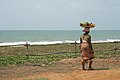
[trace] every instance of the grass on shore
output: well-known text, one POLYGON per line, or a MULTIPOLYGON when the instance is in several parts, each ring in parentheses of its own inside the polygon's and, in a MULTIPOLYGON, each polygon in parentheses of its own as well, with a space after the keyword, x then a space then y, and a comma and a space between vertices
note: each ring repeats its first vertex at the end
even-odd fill
MULTIPOLYGON (((32 56, 18 55, 6 55, 0 56, 0 66, 16 65, 18 65, 28 63, 39 63, 40 65, 44 64, 47 65, 45 64, 49 65, 55 63, 57 61, 62 60, 60 59, 71 58, 75 58, 80 57, 80 53, 66 53, 62 54, 51 54, 43 56, 32 56)), ((115 51, 117 52, 111 51, 107 52, 95 52, 95 58, 109 59, 109 58, 113 59, 120 60, 120 53, 119 55, 120 51, 115 51)))
MULTIPOLYGON (((41 66, 42 64, 49 65, 55 63, 55 62, 65 58, 75 58, 80 57, 79 49, 79 45, 78 43, 76 48, 74 44, 57 44, 59 45, 54 45, 38 46, 29 46, 29 48, 27 51, 25 47, 0 47, 0 66, 18 65, 22 64, 31 63, 39 63, 41 66), (65 53, 63 54, 64 53, 60 54, 56 54, 42 55, 41 54, 52 53, 50 52, 54 53, 61 52, 60 51, 65 53), (76 49, 77 53, 74 53, 76 49), (30 56, 26 56, 27 53, 30 56), (41 55, 37 56, 37 55, 39 54, 41 55), (35 55, 36 55, 36 56, 32 56, 35 55)), ((93 47, 95 51, 96 49, 95 54, 95 58, 99 58, 108 59, 110 58, 115 59, 119 59, 120 61, 120 51, 118 50, 115 51, 114 49, 114 47, 120 48, 120 43, 116 45, 113 43, 106 43, 102 44, 93 44, 93 47), (114 50, 114 51, 109 51, 110 50, 114 50), (108 51, 106 51, 107 49, 108 51)))
POLYGON ((43 64, 47 64, 48 65, 56 62, 57 61, 58 61, 65 58, 77 58, 79 55, 79 53, 66 53, 64 54, 51 54, 43 56, 33 56, 19 55, 6 55, 0 56, 0 66, 15 65, 17 65, 27 63, 38 63, 42 65, 43 64))

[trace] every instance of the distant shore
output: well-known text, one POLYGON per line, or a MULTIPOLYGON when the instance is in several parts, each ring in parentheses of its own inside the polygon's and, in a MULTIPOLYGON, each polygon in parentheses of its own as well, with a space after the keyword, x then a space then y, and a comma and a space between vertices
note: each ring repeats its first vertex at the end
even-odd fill
MULTIPOLYGON (((2 42, 1 41, 0 46, 19 46, 28 44, 31 45, 44 45, 57 44, 71 43, 80 43, 79 39, 78 41, 74 41, 66 40, 64 41, 47 41, 33 42, 28 41, 14 42, 2 42)), ((92 43, 105 43, 116 42, 120 42, 120 39, 106 39, 108 40, 104 40, 92 41, 92 43)))

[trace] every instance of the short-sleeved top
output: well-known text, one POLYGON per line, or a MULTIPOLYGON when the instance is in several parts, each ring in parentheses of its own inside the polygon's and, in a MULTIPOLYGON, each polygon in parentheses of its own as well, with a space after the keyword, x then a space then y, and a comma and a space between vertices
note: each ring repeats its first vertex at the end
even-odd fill
POLYGON ((83 42, 91 43, 91 36, 88 34, 83 34, 83 36, 82 34, 80 38, 82 41, 83 42))

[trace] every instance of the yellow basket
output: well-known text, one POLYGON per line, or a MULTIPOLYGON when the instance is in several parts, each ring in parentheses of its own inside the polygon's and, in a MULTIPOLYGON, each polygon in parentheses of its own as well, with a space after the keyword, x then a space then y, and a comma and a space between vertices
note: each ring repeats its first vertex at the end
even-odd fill
POLYGON ((87 27, 92 28, 96 26, 95 24, 87 22, 83 22, 85 23, 80 23, 80 26, 84 28, 87 27))

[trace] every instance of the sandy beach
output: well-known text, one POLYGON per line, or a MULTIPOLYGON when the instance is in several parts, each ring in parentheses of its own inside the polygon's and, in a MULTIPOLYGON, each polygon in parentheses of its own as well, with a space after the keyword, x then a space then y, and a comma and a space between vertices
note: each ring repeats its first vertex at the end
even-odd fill
MULTIPOLYGON (((79 44, 72 44, 68 43, 66 44, 61 44, 43 45, 36 45, 28 46, 28 51, 26 47, 27 46, 19 47, 15 47, 7 46, 0 47, 1 52, 0 53, 0 77, 1 80, 44 80, 80 80, 78 79, 83 80, 91 77, 92 80, 96 80, 100 79, 107 80, 113 79, 111 80, 119 80, 120 78, 118 75, 120 73, 119 68, 120 70, 120 50, 119 52, 120 47, 120 43, 93 43, 93 47, 95 51, 95 59, 93 65, 93 66, 95 70, 89 71, 90 70, 82 71, 81 68, 80 59, 79 44), (26 55, 27 53, 27 57, 26 55)), ((87 64, 86 67, 87 69, 87 64)))
POLYGON ((120 79, 119 75, 120 73, 119 69, 120 71, 120 61, 113 61, 115 60, 111 61, 110 59, 95 59, 93 65, 95 70, 87 70, 85 71, 81 70, 81 65, 79 61, 79 58, 72 58, 70 59, 64 59, 57 62, 51 65, 41 66, 40 65, 35 63, 31 64, 28 65, 28 64, 25 65, 15 66, 0 68, 0 79, 3 80, 3 79, 6 80, 84 80, 90 78, 92 80, 96 80, 100 79, 107 80, 118 80, 120 79))

